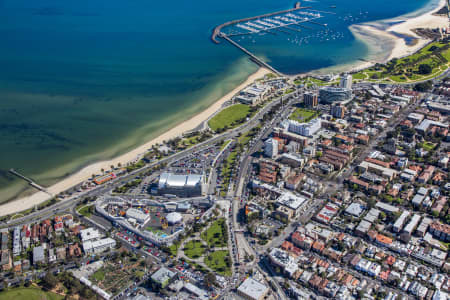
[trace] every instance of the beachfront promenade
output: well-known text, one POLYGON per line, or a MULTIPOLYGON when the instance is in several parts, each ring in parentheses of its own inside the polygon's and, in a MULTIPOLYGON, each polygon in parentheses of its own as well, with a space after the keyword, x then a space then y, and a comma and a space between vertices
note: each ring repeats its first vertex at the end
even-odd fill
POLYGON ((249 120, 245 123, 231 130, 215 136, 210 139, 157 161, 148 164, 142 168, 133 171, 124 176, 118 177, 105 185, 101 185, 70 198, 63 200, 41 210, 30 213, 25 216, 14 219, 4 223, 0 223, 0 228, 17 226, 28 223, 48 218, 57 213, 73 209, 83 199, 87 197, 98 197, 107 194, 116 187, 133 180, 137 174, 147 171, 160 164, 169 164, 182 158, 190 155, 196 151, 207 148, 218 142, 239 136, 259 124, 259 119, 271 109, 275 105, 279 103, 281 98, 278 98, 269 103, 259 111, 249 120))

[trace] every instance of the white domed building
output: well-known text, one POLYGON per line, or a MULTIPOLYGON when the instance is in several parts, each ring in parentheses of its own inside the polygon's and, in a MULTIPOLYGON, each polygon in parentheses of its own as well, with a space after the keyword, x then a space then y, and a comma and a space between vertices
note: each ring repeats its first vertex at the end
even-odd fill
POLYGON ((167 214, 166 219, 169 225, 172 225, 177 224, 182 222, 182 216, 181 214, 176 212, 172 212, 172 213, 167 214))
POLYGON ((160 175, 158 186, 158 191, 160 195, 168 194, 183 198, 188 197, 195 197, 203 195, 206 191, 206 187, 205 176, 196 174, 176 174, 165 172, 160 175))

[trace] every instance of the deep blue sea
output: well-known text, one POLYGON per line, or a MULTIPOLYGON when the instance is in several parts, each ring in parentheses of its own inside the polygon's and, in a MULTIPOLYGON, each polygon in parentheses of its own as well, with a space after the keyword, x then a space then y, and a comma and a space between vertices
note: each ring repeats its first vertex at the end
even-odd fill
MULTIPOLYGON (((120 1, 116 0, 38 0, 0 0, 0 201, 9 200, 25 189, 26 185, 7 174, 8 168, 15 168, 47 185, 89 163, 115 156, 137 146, 204 109, 258 69, 242 52, 226 43, 215 45, 210 40, 211 29, 215 26, 229 20, 289 8, 294 5, 295 1, 279 0, 230 0, 226 1, 184 0, 161 1, 149 0, 120 1)), ((301 2, 305 7, 334 12, 319 21, 328 24, 327 31, 321 26, 311 24, 298 33, 257 36, 240 39, 242 44, 283 72, 293 74, 350 62, 366 56, 368 51, 367 46, 353 37, 348 29, 351 24, 390 18, 420 10, 431 3, 426 0, 322 0, 301 2)))

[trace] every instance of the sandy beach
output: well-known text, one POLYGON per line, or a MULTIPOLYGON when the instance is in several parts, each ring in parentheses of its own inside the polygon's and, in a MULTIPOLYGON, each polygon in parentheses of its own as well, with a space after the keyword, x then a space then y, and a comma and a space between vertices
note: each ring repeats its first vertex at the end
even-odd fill
MULTIPOLYGON (((446 0, 440 0, 438 7, 422 15, 412 18, 400 16, 394 19, 356 25, 352 25, 350 29, 357 39, 364 41, 370 48, 369 58, 350 64, 322 69, 311 73, 354 71, 369 67, 377 63, 383 63, 391 59, 405 56, 415 52, 430 41, 417 35, 411 30, 417 28, 440 28, 449 26, 449 21, 447 17, 432 15, 446 4, 446 0), (404 39, 397 36, 392 32, 417 38, 415 45, 407 45, 404 39), (389 21, 396 22, 393 26, 386 25, 389 21)), ((113 159, 98 162, 85 167, 48 188, 49 192, 54 195, 62 192, 90 178, 92 174, 101 174, 101 169, 109 170, 111 165, 120 164, 125 165, 143 154, 153 145, 171 139, 195 128, 212 115, 228 100, 236 93, 250 83, 270 72, 265 69, 261 68, 256 72, 248 77, 246 81, 221 98, 205 110, 188 120, 183 122, 156 138, 128 152, 113 159)), ((38 192, 31 195, 0 205, 0 216, 11 214, 33 207, 49 199, 49 195, 43 192, 38 192)))
MULTIPOLYGON (((118 165, 120 162, 123 166, 134 160, 143 154, 154 145, 181 135, 185 132, 192 130, 198 126, 221 108, 224 103, 229 100, 238 92, 251 83, 271 72, 265 68, 261 68, 248 77, 245 81, 218 100, 206 109, 193 117, 179 124, 163 134, 134 149, 115 158, 110 160, 101 161, 87 166, 75 173, 51 186, 47 189, 49 193, 56 195, 82 182, 91 178, 92 174, 101 174, 101 169, 109 170, 111 165, 118 165)), ((43 192, 37 192, 29 196, 25 197, 0 205, 0 216, 16 213, 33 207, 51 198, 50 195, 43 192)))
POLYGON ((425 46, 430 40, 417 35, 412 30, 418 28, 427 28, 431 29, 449 27, 449 19, 445 16, 432 15, 446 4, 446 0, 440 0, 438 6, 434 9, 422 15, 413 18, 403 17, 399 17, 394 19, 381 22, 366 23, 358 25, 352 25, 350 28, 355 37, 365 42, 369 47, 371 52, 367 61, 359 63, 351 69, 355 71, 366 68, 376 63, 384 63, 394 58, 399 58, 410 55, 425 46), (393 33, 409 36, 415 38, 417 42, 413 45, 408 45, 404 39, 397 36, 393 33), (390 21, 398 23, 385 28, 382 24, 390 21))
POLYGON ((378 63, 384 63, 394 58, 400 58, 416 52, 430 42, 430 40, 416 35, 412 30, 418 28, 438 28, 449 27, 449 21, 447 17, 432 15, 446 4, 446 0, 440 0, 436 7, 421 15, 415 17, 401 16, 392 19, 351 25, 349 28, 355 38, 363 42, 368 46, 369 50, 367 57, 351 63, 334 66, 316 70, 307 73, 313 75, 330 73, 355 72, 372 66, 378 63), (397 34, 408 36, 416 39, 415 45, 407 45, 405 40, 397 34))

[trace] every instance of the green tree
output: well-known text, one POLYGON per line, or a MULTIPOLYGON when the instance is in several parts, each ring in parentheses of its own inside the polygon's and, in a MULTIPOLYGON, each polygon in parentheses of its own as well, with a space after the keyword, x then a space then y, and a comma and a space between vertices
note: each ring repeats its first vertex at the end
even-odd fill
POLYGON ((49 271, 48 271, 44 277, 43 280, 43 284, 45 288, 49 290, 53 289, 57 285, 58 281, 56 277, 49 271))
POLYGON ((214 273, 213 273, 210 272, 205 275, 204 280, 206 286, 210 287, 216 284, 216 277, 214 273))
POLYGON ((421 92, 425 92, 431 89, 432 87, 432 83, 431 81, 427 81, 425 82, 418 83, 414 86, 414 90, 417 91, 421 92))
POLYGON ((418 70, 419 74, 426 75, 431 73, 432 71, 432 67, 430 65, 426 64, 420 64, 418 70))

